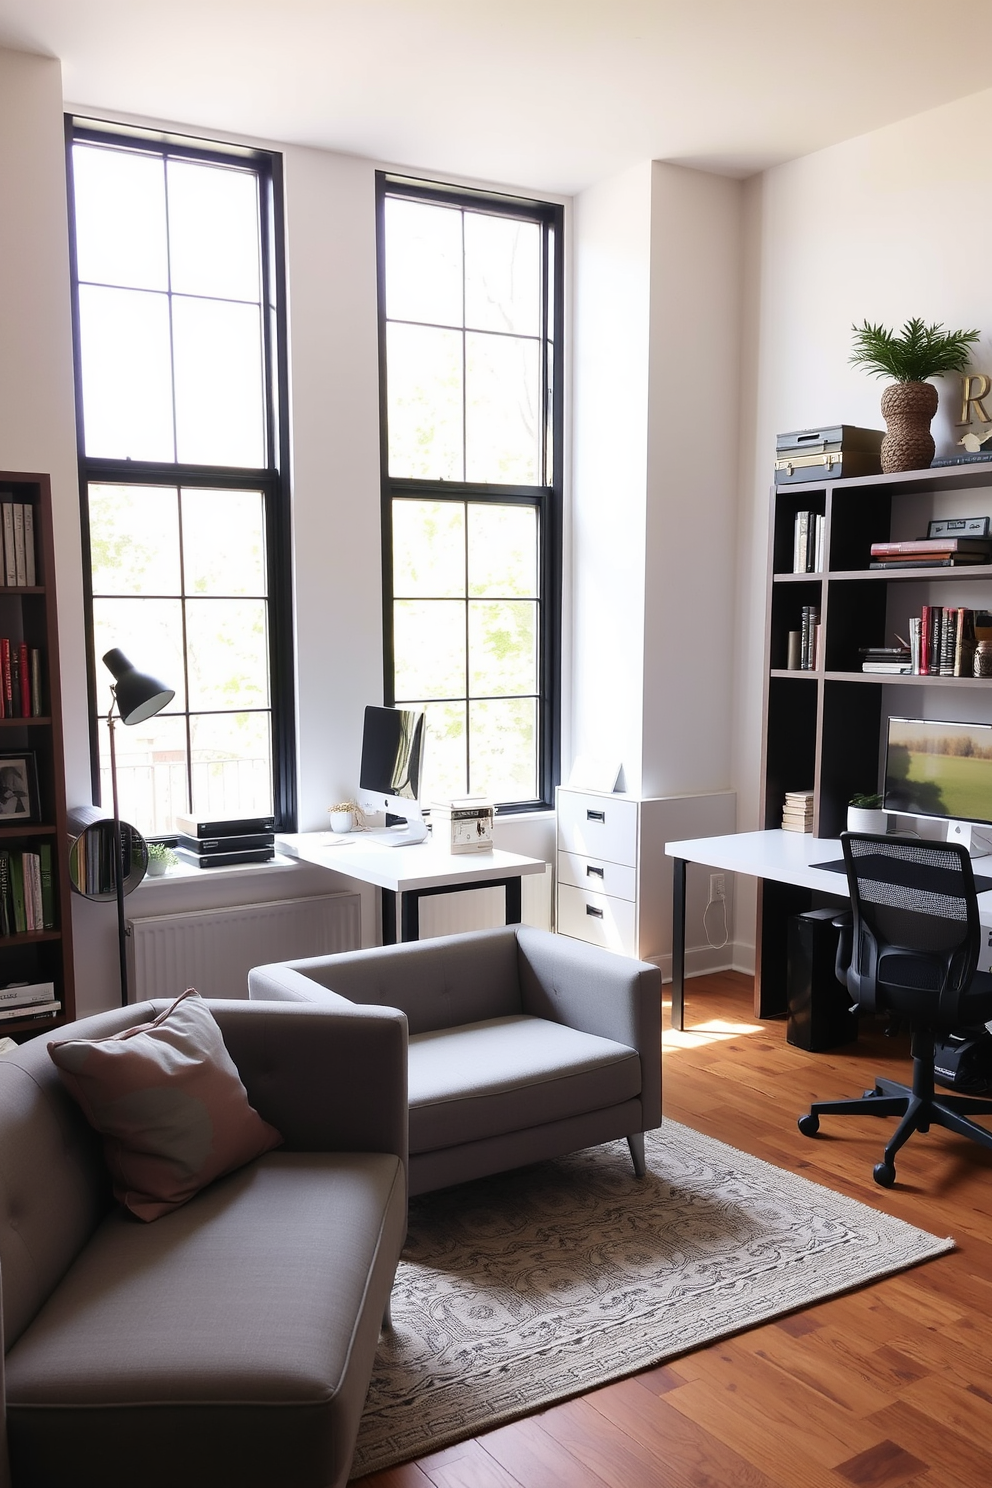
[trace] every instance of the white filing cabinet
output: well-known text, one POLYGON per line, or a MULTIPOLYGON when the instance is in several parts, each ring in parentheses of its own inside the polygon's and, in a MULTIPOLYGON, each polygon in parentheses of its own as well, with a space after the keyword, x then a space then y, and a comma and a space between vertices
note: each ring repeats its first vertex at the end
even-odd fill
POLYGON ((666 890, 662 813, 666 798, 640 798, 622 793, 603 793, 559 786, 556 797, 557 833, 557 928, 560 933, 643 959, 659 958, 667 948, 666 914, 670 915, 670 890, 666 890))

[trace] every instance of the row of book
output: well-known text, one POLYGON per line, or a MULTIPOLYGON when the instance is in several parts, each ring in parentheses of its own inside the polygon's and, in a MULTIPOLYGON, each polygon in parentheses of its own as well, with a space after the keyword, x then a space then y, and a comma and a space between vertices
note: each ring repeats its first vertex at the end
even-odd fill
POLYGON ((817 573, 823 571, 823 546, 825 517, 821 514, 810 511, 798 511, 795 517, 793 567, 793 573, 817 573))
POLYGON ((992 563, 992 538, 957 538, 947 536, 897 542, 872 543, 870 568, 903 571, 908 570, 957 566, 961 567, 992 563))
POLYGON ((40 650, 6 638, 0 638, 0 718, 43 716, 42 670, 42 654, 40 650))
MULTIPOLYGON (((114 870, 114 845, 113 822, 104 821, 94 825, 79 836, 71 848, 71 871, 75 886, 82 894, 96 895, 115 893, 116 881, 114 870)), ((123 879, 126 884, 132 870, 132 855, 141 841, 140 834, 127 823, 121 823, 121 850, 123 879)))
POLYGON ((807 605, 802 607, 801 616, 801 628, 797 631, 790 631, 788 635, 787 670, 815 670, 819 663, 820 639, 820 611, 818 606, 807 605))
POLYGON ((6 936, 33 931, 55 929, 55 916, 51 845, 43 842, 36 851, 0 850, 0 935, 6 936))
POLYGON ((55 997, 55 983, 50 981, 38 983, 12 983, 0 988, 0 1020, 24 1019, 30 1017, 51 1018, 61 1010, 62 1002, 55 997))
POLYGON ((782 829, 802 833, 811 833, 813 829, 813 804, 814 794, 813 790, 785 792, 782 819, 782 829))
POLYGON ((4 587, 34 587, 36 583, 36 558, 34 524, 34 509, 33 504, 2 500, 0 504, 0 522, 2 526, 2 561, 0 565, 4 587))
POLYGON ((906 674, 954 677, 973 676, 976 645, 980 638, 992 638, 991 616, 984 610, 976 611, 967 607, 945 607, 923 605, 921 616, 909 618, 909 646, 861 648, 862 672, 877 674, 906 674))

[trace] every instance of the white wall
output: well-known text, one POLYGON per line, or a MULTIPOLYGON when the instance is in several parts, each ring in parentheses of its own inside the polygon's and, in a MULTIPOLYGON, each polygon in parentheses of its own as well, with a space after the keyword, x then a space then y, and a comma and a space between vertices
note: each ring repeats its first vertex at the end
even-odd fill
MULTIPOLYGON (((776 432, 841 422, 883 429, 878 404, 883 384, 849 365, 852 325, 866 319, 896 327, 912 316, 984 332, 972 359, 977 370, 992 372, 992 311, 985 265, 992 226, 992 160, 982 146, 992 105, 992 91, 970 97, 776 168, 746 183, 746 350, 742 397, 744 467, 740 516, 734 769, 742 829, 757 826, 768 510, 776 432)), ((933 427, 939 453, 953 453, 960 381, 953 376, 938 382, 941 406, 933 427)))

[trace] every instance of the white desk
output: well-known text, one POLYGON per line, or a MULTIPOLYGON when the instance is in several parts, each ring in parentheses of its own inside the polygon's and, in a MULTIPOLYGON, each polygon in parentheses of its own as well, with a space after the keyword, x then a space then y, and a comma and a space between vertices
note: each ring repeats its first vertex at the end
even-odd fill
POLYGON ((490 887, 505 888, 505 923, 519 923, 521 914, 521 876, 545 872, 546 861, 496 849, 482 853, 452 854, 431 843, 393 847, 377 839, 375 833, 337 835, 326 832, 278 835, 275 843, 280 852, 382 889, 383 943, 396 942, 396 900, 401 899, 400 939, 404 941, 419 939, 419 899, 424 896, 490 887))
MULTIPOLYGON (((849 898, 846 874, 818 869, 815 864, 842 860, 843 852, 840 841, 777 829, 667 842, 665 851, 673 860, 673 940, 672 1027, 684 1027, 685 949, 685 893, 687 864, 691 862, 759 879, 755 977, 755 1014, 761 1018, 786 1013, 786 923, 789 916, 809 910, 813 893, 843 901, 849 898)), ((992 927, 992 890, 978 894, 982 926, 992 927)), ((987 970, 992 959, 992 932, 985 932, 980 969, 987 970)), ((976 860, 976 875, 992 875, 992 857, 976 860)))

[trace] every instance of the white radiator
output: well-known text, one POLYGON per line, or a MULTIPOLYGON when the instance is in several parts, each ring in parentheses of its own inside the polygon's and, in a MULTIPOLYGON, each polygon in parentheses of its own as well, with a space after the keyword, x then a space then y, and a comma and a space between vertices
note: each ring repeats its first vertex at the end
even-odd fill
POLYGON ((194 987, 206 998, 242 998, 247 996, 247 972, 254 966, 270 962, 355 949, 361 945, 360 898, 357 894, 341 893, 168 915, 137 918, 128 922, 129 979, 135 1000, 177 996, 188 987, 194 987))

